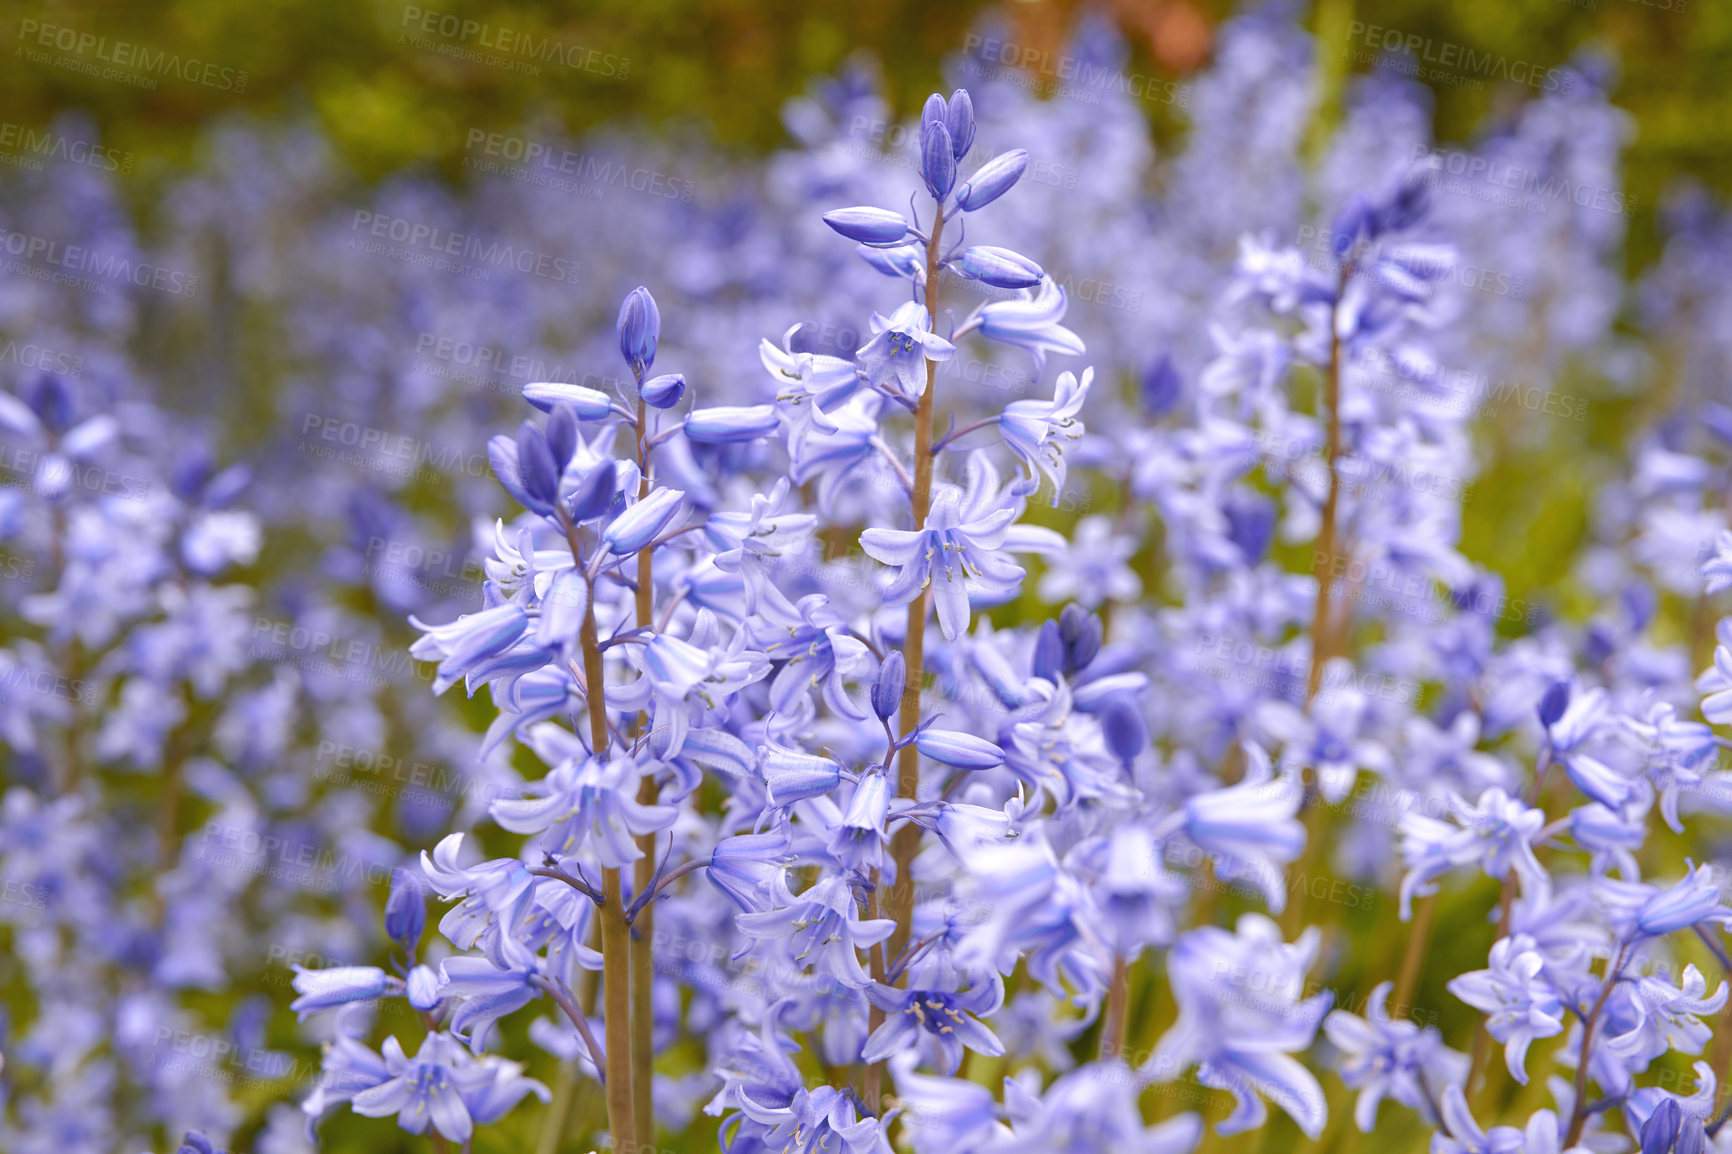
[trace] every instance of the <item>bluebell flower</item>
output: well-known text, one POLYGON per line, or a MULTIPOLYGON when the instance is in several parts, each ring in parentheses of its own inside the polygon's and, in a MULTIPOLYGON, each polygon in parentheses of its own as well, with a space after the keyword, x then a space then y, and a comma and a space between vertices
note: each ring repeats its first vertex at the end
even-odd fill
POLYGON ((901 1133, 918 1154, 954 1154, 959 1150, 980 1149, 996 1133, 1006 1133, 998 1121, 999 1107, 992 1090, 966 1079, 937 1077, 915 1073, 916 1063, 912 1054, 903 1054, 889 1060, 900 1106, 901 1133))
POLYGON ((903 396, 913 398, 925 393, 928 362, 944 362, 956 351, 951 343, 931 331, 931 322, 923 306, 911 301, 900 306, 888 317, 874 312, 870 322, 873 336, 856 354, 869 385, 876 388, 892 380, 903 396))
POLYGON ((407 1057, 395 1036, 387 1038, 383 1050, 385 1065, 391 1076, 387 1081, 355 1094, 350 1104, 355 1113, 370 1117, 396 1117, 402 1130, 421 1135, 430 1125, 447 1140, 466 1143, 473 1133, 474 1122, 466 1098, 486 1094, 496 1075, 484 1065, 477 1064, 448 1034, 432 1033, 425 1038, 414 1059, 407 1057))
POLYGON ((767 789, 766 799, 773 806, 787 806, 816 797, 823 797, 842 783, 842 767, 829 757, 807 754, 778 745, 759 745, 759 772, 767 789))
POLYGON ((1005 759, 1004 750, 994 743, 965 732, 929 728, 921 731, 914 742, 923 755, 950 767, 968 770, 988 769, 1003 763, 1005 759))
POLYGON ((795 900, 787 885, 788 867, 794 859, 790 854, 790 843, 784 833, 738 834, 718 842, 711 854, 706 876, 710 882, 744 912, 762 913, 790 905, 795 900))
POLYGON ((303 1021, 310 1014, 323 1010, 340 1007, 353 1002, 374 1000, 384 996, 391 987, 393 981, 383 970, 369 966, 353 966, 324 969, 309 969, 297 966, 292 984, 298 996, 289 1008, 303 1021))
POLYGON ((626 753, 603 762, 591 756, 564 758, 542 781, 526 787, 524 798, 498 798, 491 803, 488 811, 498 825, 514 833, 539 835, 536 844, 549 853, 571 856, 588 847, 608 868, 617 868, 643 856, 633 837, 666 829, 676 818, 673 806, 639 804, 637 792, 643 772, 635 758, 626 753))
MULTIPOLYGON (((845 717, 861 719, 866 715, 848 693, 847 683, 868 669, 869 651, 823 594, 810 594, 793 607, 778 597, 764 596, 758 603, 759 616, 750 623, 753 643, 772 661, 783 662, 770 685, 771 706, 779 713, 790 713, 805 701, 810 691, 818 690, 828 708, 845 717)), ((764 538, 755 538, 751 544, 759 545, 764 538)))
POLYGON ((1686 1054, 1700 1054, 1714 1032, 1701 1019, 1719 1013, 1727 1003, 1729 988, 1725 980, 1709 995, 1706 977, 1692 964, 1686 964, 1677 986, 1657 976, 1641 976, 1628 984, 1634 1019, 1626 1031, 1606 1033, 1604 1046, 1632 1069, 1645 1069, 1651 1062, 1673 1050, 1686 1054))
MULTIPOLYGON (((920 128, 921 172, 929 193, 935 200, 942 202, 948 197, 954 186, 957 173, 956 156, 949 130, 942 119, 924 119, 920 128)), ((942 97, 934 98, 942 102, 942 97)))
POLYGON ((1519 934, 1501 939, 1492 947, 1489 968, 1460 975, 1447 983, 1451 993, 1488 1015, 1486 1028, 1494 1039, 1506 1045, 1506 1064, 1512 1077, 1524 1085, 1529 1081, 1525 1066, 1527 1051, 1534 1040, 1555 1036, 1563 1031, 1564 1000, 1545 974, 1546 963, 1530 936, 1519 934))
POLYGON ((1694 686, 1698 692, 1705 695, 1701 707, 1703 716, 1712 724, 1720 725, 1732 722, 1732 618, 1722 618, 1716 627, 1717 644, 1714 653, 1714 664, 1697 678, 1694 686))
POLYGON ((816 973, 852 988, 865 989, 871 982, 861 964, 858 951, 882 942, 893 930, 894 922, 884 919, 861 919, 852 893, 846 880, 838 876, 821 880, 800 894, 790 906, 779 910, 737 914, 735 921, 743 935, 755 941, 773 940, 786 942, 796 961, 813 967, 816 973))
POLYGON ((645 404, 656 409, 670 409, 679 403, 686 393, 687 383, 683 374, 672 373, 658 375, 643 383, 638 394, 645 404))
POLYGON ((1467 1057, 1446 1047, 1436 1027, 1420 1027, 1406 1020, 1390 1018, 1387 1005, 1393 984, 1385 981, 1374 988, 1367 1000, 1365 1018, 1337 1008, 1324 1020, 1323 1029, 1331 1044, 1343 1054, 1338 1069, 1345 1084, 1359 1091, 1354 1114, 1356 1126, 1364 1133, 1372 1132, 1382 1098, 1389 1097, 1420 1114, 1430 1125, 1440 1125, 1431 1095, 1440 1087, 1462 1085, 1467 1078, 1467 1057))
POLYGON ((879 1062, 916 1047, 930 1038, 940 1059, 937 1064, 942 1073, 953 1076, 961 1062, 964 1048, 989 1056, 1000 1056, 1006 1051, 996 1035, 978 1020, 996 1012, 1003 1003, 1003 987, 996 975, 984 983, 957 991, 918 988, 898 989, 875 983, 865 991, 868 999, 887 1015, 883 1024, 873 1033, 860 1057, 863 1062, 879 1062))
POLYGON ((1261 1127, 1267 1120, 1264 1096, 1278 1105, 1313 1139, 1321 1132, 1326 1114, 1323 1093, 1314 1076, 1290 1054, 1309 1047, 1333 997, 1328 990, 1304 999, 1305 975, 1315 960, 1321 935, 1313 927, 1294 944, 1286 943, 1275 923, 1262 915, 1246 914, 1239 918, 1235 932, 1206 926, 1183 934, 1168 955, 1168 974, 1180 1014, 1177 1023, 1163 1036, 1142 1072, 1154 1082, 1170 1081, 1195 1064, 1199 1082, 1234 1094, 1234 1113, 1216 1127, 1224 1135, 1261 1127))
POLYGON ((425 898, 420 881, 407 870, 399 868, 393 871, 385 912, 385 924, 388 936, 412 955, 424 931, 426 919, 425 898))
POLYGON ((923 528, 914 531, 872 527, 860 536, 861 547, 876 560, 898 570, 884 591, 884 604, 894 606, 910 604, 930 587, 941 630, 952 641, 966 631, 970 622, 969 583, 990 594, 1008 591, 1020 583, 1024 572, 1000 553, 1018 510, 992 504, 997 496, 978 489, 966 498, 951 488, 937 493, 923 528))
POLYGON ((1305 827, 1296 817, 1303 798, 1303 788, 1289 777, 1276 777, 1266 755, 1257 745, 1245 744, 1246 771, 1241 781, 1233 786, 1196 795, 1186 800, 1177 824, 1187 838, 1215 858, 1215 871, 1225 881, 1244 876, 1260 889, 1272 911, 1284 910, 1287 894, 1283 865, 1297 858, 1306 844, 1305 827))
POLYGON ((985 1148, 997 1154, 1093 1154, 1110 1151, 1114 1154, 1189 1154, 1203 1138, 1203 1121, 1197 1113, 1185 1112, 1155 1125, 1146 1124, 1137 1103, 1138 1087, 1130 1072, 1118 1063, 1101 1061, 1061 1075, 1042 1091, 1038 1072, 1030 1068, 1004 1081, 1004 1110, 1012 1132, 1011 1137, 990 1142, 985 1148))
POLYGON ((1403 813, 1400 819, 1403 859, 1408 868, 1401 885, 1402 918, 1409 917, 1412 897, 1435 892, 1434 880, 1475 861, 1492 877, 1504 877, 1513 869, 1529 889, 1545 885, 1548 877, 1533 852, 1533 844, 1545 826, 1544 812, 1530 807, 1497 786, 1483 792, 1475 805, 1453 796, 1449 800, 1453 824, 1416 812, 1403 813))
POLYGON ((1161 860, 1160 848, 1150 831, 1130 822, 1113 831, 1102 848, 1101 863, 1093 885, 1103 927, 1100 935, 1122 958, 1135 959, 1146 946, 1169 946, 1176 935, 1175 915, 1192 891, 1186 879, 1166 870, 1161 860))
MULTIPOLYGON (((1718 1079, 1711 1064, 1706 1061, 1696 1061, 1692 1067, 1695 1073, 1693 1092, 1686 1096, 1655 1086, 1638 1087, 1630 1092, 1621 1108, 1626 1123, 1633 1135, 1639 1136, 1657 1112, 1669 1103, 1679 1110, 1681 1134, 1714 1119, 1721 1105, 1718 1093, 1718 1079)), ((1702 1154, 1713 1154, 1711 1144, 1702 1154)))
POLYGON ((521 944, 509 937, 501 942, 501 965, 487 957, 459 956, 446 959, 440 965, 440 997, 458 1000, 456 1009, 446 1024, 453 1037, 467 1042, 476 1055, 483 1051, 498 1019, 518 1010, 541 995, 535 981, 542 973, 542 962, 521 944))
POLYGON ((1702 564, 1701 570, 1704 581, 1704 592, 1711 596, 1732 587, 1732 531, 1723 530, 1716 535, 1713 545, 1713 555, 1702 564))
POLYGON ((1663 935, 1706 924, 1725 925, 1732 921, 1732 912, 1722 903, 1717 869, 1710 865, 1692 868, 1686 875, 1671 887, 1653 894, 1636 912, 1634 925, 1638 932, 1651 935, 1663 935))
MULTIPOLYGON (((1048 276, 1028 295, 988 303, 979 308, 971 324, 983 337, 1023 349, 1032 356, 1037 371, 1044 366, 1046 357, 1050 353, 1079 356, 1086 352, 1086 346, 1075 333, 1061 324, 1067 310, 1067 298, 1064 291, 1048 276)), ((968 330, 970 326, 965 324, 959 332, 968 330)))
POLYGON ((1493 1126, 1489 1132, 1482 1129, 1474 1119, 1459 1085, 1452 1084, 1441 1090, 1441 1103, 1443 1130, 1433 1135, 1432 1149, 1435 1154, 1575 1154, 1585 1147, 1573 1147, 1568 1151, 1562 1150, 1562 1131, 1557 1114, 1548 1109, 1536 1111, 1525 1128, 1510 1126, 1493 1126))
POLYGON ((860 777, 832 832, 828 846, 830 854, 842 868, 860 873, 882 869, 886 861, 885 849, 887 845, 886 824, 889 813, 890 793, 885 773, 869 772, 860 777))
POLYGON ((1093 381, 1093 368, 1084 369, 1080 382, 1070 371, 1059 375, 1051 402, 1028 399, 1014 401, 1007 405, 998 423, 1006 444, 1024 464, 1031 478, 1038 474, 1050 480, 1054 488, 1053 503, 1056 508, 1063 493, 1066 477, 1066 443, 1082 438, 1085 430, 1079 416, 1093 381))
POLYGON ((824 432, 835 432, 835 425, 825 412, 845 402, 856 393, 861 383, 859 371, 852 360, 824 354, 793 351, 793 338, 802 326, 796 325, 786 331, 780 348, 766 339, 760 342, 760 361, 778 384, 776 402, 786 405, 793 415, 789 439, 798 441, 812 426, 824 432))
POLYGON ((434 688, 436 693, 442 693, 475 670, 481 663, 504 652, 528 629, 528 616, 521 606, 506 602, 471 614, 461 615, 456 621, 440 626, 427 625, 411 615, 410 624, 424 633, 411 647, 410 652, 418 660, 439 662, 434 688))
POLYGON ((1562 716, 1547 730, 1553 755, 1563 767, 1572 782, 1589 798, 1615 809, 1626 803, 1633 796, 1634 786, 1631 780, 1592 752, 1595 737, 1615 722, 1606 706, 1607 695, 1603 688, 1596 687, 1572 696, 1562 716))

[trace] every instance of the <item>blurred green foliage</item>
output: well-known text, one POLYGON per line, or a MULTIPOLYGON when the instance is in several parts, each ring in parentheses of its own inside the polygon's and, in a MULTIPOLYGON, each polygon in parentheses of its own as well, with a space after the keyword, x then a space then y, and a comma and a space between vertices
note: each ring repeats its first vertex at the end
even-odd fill
MULTIPOLYGON (((416 163, 457 171, 469 127, 510 128, 534 117, 579 133, 600 125, 700 126, 726 147, 758 151, 784 140, 778 112, 784 100, 858 51, 880 62, 893 103, 910 112, 940 78, 940 65, 989 6, 977 0, 812 4, 791 0, 425 0, 263 0, 243 5, 217 0, 81 0, 69 4, 6 0, 0 25, 0 105, 7 121, 39 126, 70 107, 93 114, 109 144, 138 154, 145 172, 185 165, 201 124, 232 112, 267 117, 312 112, 356 169, 374 178, 416 163), (244 89, 168 75, 149 90, 29 59, 20 52, 49 26, 245 73, 244 89), (446 54, 486 43, 535 73, 446 54), (536 56, 550 44, 564 59, 536 56)), ((1341 20, 1356 19, 1428 39, 1550 67, 1568 62, 1584 49, 1602 52, 1619 62, 1618 99, 1640 126, 1630 152, 1629 187, 1638 204, 1631 256, 1643 263, 1654 253, 1653 211, 1671 180, 1689 173, 1721 191, 1732 189, 1732 119, 1723 81, 1732 60, 1732 6, 1716 0, 1359 0, 1322 0, 1307 22, 1324 32, 1324 56, 1338 66, 1341 20)), ((997 9, 1016 27, 1019 43, 1056 47, 1083 11, 1097 6, 1126 30, 1143 69, 1169 78, 1206 63, 1209 30, 1234 8, 1227 0, 1118 0, 1091 6, 1073 0, 1010 2, 997 9)), ((1518 85, 1489 85, 1482 91, 1444 85, 1437 92, 1440 136, 1457 140, 1525 94, 1518 85)))

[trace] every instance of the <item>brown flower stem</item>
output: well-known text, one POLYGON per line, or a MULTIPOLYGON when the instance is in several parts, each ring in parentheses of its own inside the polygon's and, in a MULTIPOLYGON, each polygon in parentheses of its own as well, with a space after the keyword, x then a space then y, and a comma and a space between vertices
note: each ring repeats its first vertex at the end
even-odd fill
POLYGON ((1127 1032, 1129 1004, 1128 967, 1125 959, 1121 955, 1115 959, 1108 990, 1098 1055, 1101 1060, 1119 1059, 1123 1057, 1127 1032))
MULTIPOLYGON (((911 935, 913 892, 910 868, 919 846, 920 830, 915 822, 905 822, 891 840, 891 854, 896 867, 896 882, 889 892, 885 913, 897 923, 885 947, 885 957, 896 958, 906 947, 911 935)), ((912 494, 912 522, 916 530, 923 526, 930 510, 933 468, 932 433, 936 362, 926 359, 926 386, 918 401, 915 414, 914 484, 912 494)), ((924 673, 924 639, 931 594, 923 591, 907 609, 904 650, 906 681, 898 719, 900 732, 907 734, 919 725, 921 712, 920 696, 924 673)), ((936 212, 926 254, 925 304, 930 327, 936 327, 942 221, 936 212)), ((898 796, 916 798, 919 781, 919 752, 912 743, 900 750, 898 765, 898 796)))
MULTIPOLYGON (((633 1111, 635 1129, 640 1140, 651 1141, 653 1133, 653 1063, 654 901, 645 901, 632 923, 630 948, 633 1111)), ((654 628, 653 555, 654 543, 638 552, 635 596, 636 624, 641 628, 654 628)), ((634 866, 634 892, 639 896, 646 894, 654 883, 656 864, 656 834, 647 832, 636 839, 641 856, 634 866)), ((645 402, 640 397, 637 408, 637 442, 640 473, 638 500, 648 497, 650 488, 645 402)), ((655 805, 659 794, 653 775, 645 775, 640 781, 637 802, 646 805, 655 805)), ((648 731, 648 713, 640 714, 640 731, 648 731)))
MULTIPOLYGON (((637 1145, 632 1084, 630 966, 631 934, 625 917, 619 868, 602 869, 602 902, 599 912, 603 960, 606 1098, 611 1145, 617 1150, 634 1150, 637 1145)), ((603 659, 599 645, 592 584, 589 592, 580 638, 583 655, 585 684, 592 750, 597 759, 606 756, 609 740, 603 673, 603 659)), ((581 565, 583 554, 574 523, 562 513, 561 520, 575 562, 581 565)))

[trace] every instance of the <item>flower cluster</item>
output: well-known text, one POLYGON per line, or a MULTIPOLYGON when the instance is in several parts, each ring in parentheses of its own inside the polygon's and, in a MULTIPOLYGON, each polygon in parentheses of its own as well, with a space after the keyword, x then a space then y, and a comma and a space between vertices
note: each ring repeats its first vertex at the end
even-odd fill
MULTIPOLYGON (((853 134, 889 116, 868 75, 849 71, 788 106, 797 146, 699 202, 608 201, 552 212, 529 181, 480 186, 467 201, 414 178, 388 182, 365 213, 314 211, 343 182, 315 140, 223 128, 204 172, 178 189, 168 259, 199 262, 291 340, 268 397, 286 437, 246 446, 187 416, 130 364, 131 302, 32 278, 0 326, 51 315, 87 372, 36 371, 0 395, 0 736, 11 771, 0 812, 0 988, 25 992, 0 1023, 0 1147, 22 1151, 240 1147, 299 1154, 339 1133, 385 1143, 392 1127, 452 1146, 656 1148, 673 1137, 734 1152, 1192 1151, 1209 1142, 1338 1142, 1349 1129, 1444 1153, 1703 1152, 1727 1142, 1717 1081, 1730 1055, 1722 820, 1732 815, 1720 728, 1732 722, 1732 561, 1732 399, 1718 397, 1728 227, 1701 203, 1680 203, 1669 249, 1620 315, 1621 218, 1573 195, 1538 213, 1459 186, 1491 165, 1611 188, 1626 127, 1588 64, 1462 154, 1436 147, 1423 94, 1391 68, 1357 81, 1321 149, 1311 146, 1313 44, 1281 15, 1260 12, 1225 26, 1216 62, 1188 92, 1189 143, 1157 160, 1134 98, 1042 100, 969 53, 887 152, 853 134), (1582 398, 1490 382, 1580 379, 1577 359, 1608 364, 1597 399, 1645 383, 1627 341, 1637 328, 1689 367, 1623 468, 1584 499, 1580 545, 1543 606, 1509 598, 1467 510, 1472 489, 1506 485, 1541 413, 1574 424, 1582 398), (496 224, 531 253, 581 252, 597 283, 450 275, 370 248, 359 217, 447 231, 496 224)), ((94 173, 25 175, 12 228, 137 248, 94 173)), ((1090 23, 1072 48, 1092 76, 1122 68, 1124 46, 1090 23)))

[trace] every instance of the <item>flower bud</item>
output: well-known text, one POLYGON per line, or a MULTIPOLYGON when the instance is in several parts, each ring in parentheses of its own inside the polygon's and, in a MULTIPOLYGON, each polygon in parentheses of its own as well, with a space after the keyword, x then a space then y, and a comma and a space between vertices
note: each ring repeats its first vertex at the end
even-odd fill
POLYGON ((722 406, 696 410, 685 421, 684 432, 689 441, 706 444, 724 444, 745 443, 766 437, 775 432, 778 423, 774 405, 722 406))
POLYGON ((1538 714, 1542 725, 1549 729, 1559 721, 1567 710, 1570 701, 1571 691, 1570 683, 1566 678, 1555 682, 1547 689, 1538 706, 1538 714))
POLYGON ((887 276, 919 282, 924 279, 924 255, 917 245, 901 245, 884 248, 879 248, 863 245, 856 251, 877 271, 887 276))
POLYGON ((442 981, 437 972, 427 965, 417 965, 410 970, 406 985, 407 999, 412 1007, 421 1012, 428 1012, 436 1007, 440 999, 438 991, 442 981))
POLYGON ((658 409, 668 409, 679 403, 686 391, 686 381, 681 373, 659 375, 645 382, 640 389, 639 395, 648 406, 658 409))
POLYGON ((1677 1140, 1681 1122, 1681 1109, 1676 1101, 1668 1096, 1657 1106, 1641 1129, 1639 1140, 1640 1154, 1670 1154, 1677 1140))
POLYGON ((569 405, 561 403, 554 407, 546 424, 545 437, 557 474, 561 474, 575 455, 578 439, 577 416, 569 405))
POLYGON ((864 206, 858 206, 825 213, 823 220, 832 229, 848 239, 876 247, 899 244, 908 234, 908 224, 900 214, 887 210, 864 206))
POLYGON ((605 418, 611 411, 611 402, 607 394, 595 389, 568 383, 538 382, 525 385, 522 391, 523 398, 541 411, 551 413, 556 404, 568 404, 580 420, 597 420, 605 418))
POLYGON ((947 197, 954 186, 956 177, 956 160, 949 131, 941 121, 928 121, 921 126, 922 174, 931 195, 940 202, 947 197))
POLYGON ((571 514, 573 521, 580 523, 601 515, 607 511, 612 504, 617 491, 617 463, 610 458, 588 472, 571 499, 571 514))
POLYGON ((994 287, 1009 289, 1031 288, 1040 284, 1045 274, 1038 264, 1010 250, 994 246, 971 246, 949 264, 964 279, 978 280, 994 287))
POLYGON ((1025 149, 1016 149, 1001 154, 988 161, 963 184, 957 195, 956 203, 963 211, 977 211, 1000 197, 1017 183, 1025 172, 1030 157, 1025 149))
POLYGON ((941 763, 960 769, 975 770, 991 768, 1004 763, 1005 753, 999 746, 975 735, 958 731, 928 729, 921 732, 914 743, 921 754, 941 763))
POLYGON ((1059 631, 1066 650, 1065 666, 1068 672, 1074 673, 1083 669, 1099 654, 1103 639, 1103 626, 1100 617, 1073 603, 1064 607, 1059 617, 1059 631))
POLYGON ((622 304, 616 327, 621 354, 640 381, 653 364, 659 342, 660 322, 659 311, 653 297, 645 287, 640 286, 629 293, 622 304))
POLYGON ((1128 702, 1122 699, 1114 699, 1099 716, 1106 745, 1121 762, 1130 763, 1148 746, 1150 736, 1146 724, 1138 711, 1128 702))
POLYGON ((56 433, 63 431, 71 425, 73 418, 73 400, 66 382, 57 374, 45 373, 36 378, 24 398, 43 426, 56 433))
POLYGON ((604 531, 602 536, 615 554, 634 553, 647 546, 678 512, 683 504, 685 493, 681 490, 660 487, 622 513, 604 531))
POLYGON ((1178 404, 1182 391, 1182 380, 1169 354, 1162 354, 1143 375, 1140 382, 1143 402, 1152 417, 1159 418, 1166 416, 1178 404))
POLYGON ((530 422, 524 422, 520 427, 517 438, 517 466, 523 492, 531 500, 526 507, 544 515, 551 512, 558 498, 559 473, 548 445, 541 431, 530 422))
POLYGON ((871 701, 874 712, 882 720, 888 720, 897 710, 905 689, 906 677, 905 659, 901 651, 891 651, 881 665, 877 679, 871 691, 871 701))
POLYGON ((952 144, 954 158, 960 162, 969 151, 975 138, 976 125, 971 97, 966 89, 957 89, 952 95, 948 104, 945 122, 952 144))
POLYGON ((1043 623, 1037 637, 1033 656, 1032 671, 1034 676, 1056 684, 1062 678, 1065 660, 1065 646, 1057 624, 1050 620, 1043 623))
POLYGON ((414 875, 407 870, 399 868, 393 871, 385 912, 385 926, 388 936, 412 956, 424 931, 426 919, 425 901, 420 883, 414 875))

